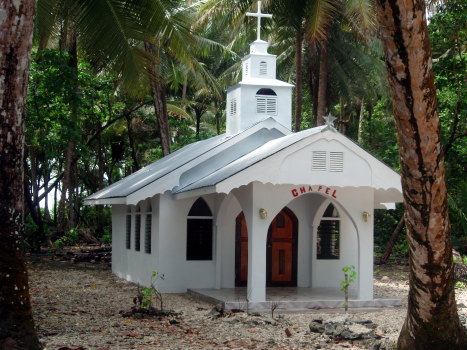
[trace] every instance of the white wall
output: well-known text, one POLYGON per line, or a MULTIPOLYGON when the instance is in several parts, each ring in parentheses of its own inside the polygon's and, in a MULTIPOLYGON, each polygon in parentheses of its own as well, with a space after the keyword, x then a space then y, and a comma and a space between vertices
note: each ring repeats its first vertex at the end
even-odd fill
POLYGON ((146 210, 147 200, 140 203, 141 209, 140 213, 141 217, 141 230, 140 235, 141 239, 140 246, 140 251, 135 251, 135 206, 130 206, 132 215, 131 228, 131 248, 126 250, 126 226, 127 206, 121 205, 114 205, 112 208, 112 271, 118 276, 127 280, 143 285, 149 285, 151 281, 151 276, 152 270, 155 270, 157 265, 157 236, 156 231, 158 218, 157 213, 158 202, 157 198, 150 199, 153 208, 152 217, 152 227, 151 254, 145 253, 145 223, 147 211, 146 210))
MULTIPOLYGON (((187 216, 190 209, 197 198, 174 200, 172 195, 165 194, 160 196, 160 213, 159 258, 158 270, 165 276, 165 280, 160 282, 160 291, 173 293, 184 292, 189 288, 215 288, 216 257, 214 253, 211 261, 189 261, 186 259, 187 225, 187 216)), ((215 196, 212 195, 203 197, 213 213, 215 213, 215 196)), ((213 230, 213 252, 215 244, 215 230, 213 230)))
MULTIPOLYGON (((293 190, 304 186, 260 184, 256 183, 254 187, 255 198, 250 219, 263 207, 268 211, 268 218, 257 227, 264 231, 261 236, 267 237, 265 233, 271 222, 280 210, 286 206, 298 217, 298 253, 297 286, 302 287, 339 287, 339 283, 343 278, 342 268, 347 265, 356 265, 358 281, 354 282, 353 289, 358 290, 361 299, 372 299, 373 253, 373 188, 339 188, 337 200, 323 190, 319 193, 304 193, 294 196, 293 190), (316 233, 322 214, 331 200, 338 209, 341 219, 340 258, 336 260, 316 260, 316 233), (367 223, 363 221, 362 214, 366 210, 372 215, 367 223)), ((247 194, 250 185, 235 190, 236 194, 203 196, 217 220, 213 217, 213 261, 186 261, 186 223, 188 212, 197 198, 174 200, 170 193, 152 198, 153 220, 152 253, 147 255, 144 251, 144 206, 142 210, 141 252, 134 251, 134 214, 132 222, 132 243, 130 251, 125 248, 126 206, 116 205, 112 207, 113 249, 112 271, 122 278, 145 285, 149 285, 151 270, 158 270, 166 279, 158 282, 161 292, 185 292, 187 288, 233 288, 235 281, 235 218, 242 210, 241 201, 242 193, 247 194)))

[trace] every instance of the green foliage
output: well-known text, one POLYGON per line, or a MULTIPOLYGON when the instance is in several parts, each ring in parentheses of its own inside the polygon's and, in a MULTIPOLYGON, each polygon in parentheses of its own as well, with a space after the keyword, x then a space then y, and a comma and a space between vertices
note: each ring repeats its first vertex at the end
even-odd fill
POLYGON ((160 311, 163 312, 163 299, 162 295, 157 288, 156 285, 158 279, 164 280, 164 274, 160 275, 157 270, 153 270, 151 274, 151 282, 149 287, 138 288, 137 296, 133 300, 133 302, 137 308, 153 308, 153 300, 158 300, 160 304, 160 311))
POLYGON ((357 278, 357 273, 355 270, 355 266, 353 265, 348 265, 341 268, 344 273, 344 280, 340 281, 341 288, 339 289, 342 291, 348 290, 348 289, 353 281, 357 278))
POLYGON ((467 90, 465 84, 467 77, 465 44, 467 40, 467 29, 465 25, 467 21, 467 0, 462 0, 442 2, 437 8, 434 15, 430 18, 429 31, 432 44, 433 65, 437 93, 443 143, 446 151, 446 177, 449 196, 449 211, 453 240, 457 248, 465 254, 467 250, 466 226, 467 200, 467 183, 465 179, 467 154, 467 140, 465 136, 467 124, 467 90))
POLYGON ((344 304, 345 310, 347 313, 348 308, 349 288, 351 284, 357 277, 357 273, 355 270, 355 266, 351 265, 347 265, 342 268, 342 270, 344 273, 344 278, 340 283, 341 287, 340 290, 344 292, 344 304))
POLYGON ((70 246, 74 245, 78 242, 79 236, 79 234, 77 228, 72 228, 61 238, 52 243, 56 249, 57 248, 62 248, 65 246, 70 246))

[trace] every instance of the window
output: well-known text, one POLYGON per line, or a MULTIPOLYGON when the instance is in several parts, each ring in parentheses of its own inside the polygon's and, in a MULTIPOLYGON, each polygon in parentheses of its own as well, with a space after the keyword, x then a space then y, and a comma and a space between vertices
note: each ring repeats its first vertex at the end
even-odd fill
POLYGON ((334 172, 343 172, 343 152, 330 152, 330 167, 329 171, 334 172))
POLYGON ((237 113, 237 100, 236 98, 232 98, 230 102, 230 114, 231 116, 235 116, 237 113))
POLYGON ((126 218, 126 249, 131 249, 131 218, 132 220, 131 213, 131 209, 132 208, 128 207, 126 218))
POLYGON ((247 61, 245 64, 245 75, 246 77, 249 76, 249 64, 247 61))
POLYGON ((275 92, 271 89, 264 88, 257 91, 256 96, 256 110, 257 114, 277 115, 277 96, 275 92))
POLYGON ((212 228, 212 213, 207 204, 202 198, 198 198, 193 205, 188 213, 187 226, 187 251, 186 249, 187 260, 212 260, 213 255, 212 252, 213 237, 212 228))
POLYGON ((317 234, 317 259, 339 259, 340 255, 340 249, 339 245, 340 237, 340 219, 339 214, 337 210, 333 204, 329 204, 325 211, 318 227, 317 234))
POLYGON ((343 172, 344 162, 344 157, 343 152, 329 152, 323 151, 312 151, 312 163, 311 167, 313 171, 322 171, 339 172, 343 172))
POLYGON ((261 61, 259 65, 259 75, 267 75, 267 63, 265 61, 261 61))
POLYGON ((313 151, 312 154, 312 170, 317 171, 326 171, 327 167, 327 156, 326 151, 313 151))
POLYGON ((152 232, 152 209, 151 204, 149 199, 147 206, 147 210, 145 221, 145 253, 150 254, 151 254, 151 250, 152 232))
POLYGON ((135 222, 135 251, 140 251, 141 235, 141 217, 139 204, 136 209, 135 222))

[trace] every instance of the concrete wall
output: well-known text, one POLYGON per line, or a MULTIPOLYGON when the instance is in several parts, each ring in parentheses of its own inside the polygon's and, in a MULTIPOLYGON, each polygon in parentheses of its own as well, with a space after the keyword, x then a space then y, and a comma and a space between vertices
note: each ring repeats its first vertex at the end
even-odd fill
MULTIPOLYGON (((134 217, 135 207, 131 205, 132 215, 132 245, 130 250, 125 248, 126 206, 113 206, 113 272, 122 278, 145 285, 149 284, 152 269, 166 276, 163 281, 159 281, 158 286, 162 292, 185 292, 187 288, 233 288, 235 276, 235 220, 240 211, 245 210, 249 232, 253 232, 259 240, 255 243, 255 257, 258 258, 258 250, 265 253, 267 230, 271 222, 280 210, 286 206, 298 217, 298 253, 297 286, 302 287, 338 287, 343 277, 342 268, 347 265, 355 265, 358 275, 358 280, 352 284, 352 289, 357 290, 361 299, 372 299, 373 249, 373 214, 365 223, 362 216, 363 211, 373 213, 372 204, 373 192, 372 188, 339 188, 338 198, 333 198, 332 193, 323 188, 320 193, 300 192, 305 186, 277 185, 255 183, 241 188, 228 195, 209 195, 203 197, 213 213, 213 259, 209 261, 186 261, 186 221, 189 210, 198 197, 194 198, 174 200, 171 194, 157 196, 151 199, 153 210, 152 218, 153 222, 152 254, 144 253, 144 219, 141 226, 141 252, 134 251, 134 217), (324 211, 332 201, 340 213, 340 257, 336 260, 320 260, 316 258, 316 242, 317 228, 324 211), (268 218, 264 220, 255 219, 260 207, 268 210, 268 218), (249 194, 250 190, 255 194, 253 199, 249 194)), ((264 256, 262 265, 266 265, 265 254, 259 254, 264 256)), ((251 271, 257 276, 263 272, 251 271)), ((144 206, 140 215, 144 218, 144 206)), ((264 279, 259 286, 266 284, 264 279)))
MULTIPOLYGON (((158 249, 159 259, 158 270, 165 275, 165 280, 160 282, 160 288, 162 292, 169 292, 173 293, 184 292, 189 288, 215 288, 216 256, 214 249, 213 259, 209 261, 188 261, 186 258, 187 230, 187 216, 190 209, 197 198, 182 199, 175 201, 170 193, 160 196, 160 204, 159 215, 161 219, 160 224, 159 246, 158 249)), ((215 213, 215 196, 212 195, 203 197, 213 213, 215 213)), ((216 243, 216 237, 215 230, 213 230, 213 250, 216 243)))
POLYGON ((151 271, 157 268, 157 247, 158 205, 158 198, 152 198, 140 203, 141 210, 139 214, 141 215, 141 238, 140 251, 135 251, 135 206, 114 205, 112 208, 112 271, 118 276, 127 280, 143 285, 149 285, 151 281, 151 271), (150 200, 153 209, 151 215, 152 225, 151 254, 145 253, 145 225, 146 215, 148 214, 146 205, 150 200), (127 208, 130 208, 130 212, 132 216, 131 229, 131 249, 126 249, 126 217, 129 213, 127 208))

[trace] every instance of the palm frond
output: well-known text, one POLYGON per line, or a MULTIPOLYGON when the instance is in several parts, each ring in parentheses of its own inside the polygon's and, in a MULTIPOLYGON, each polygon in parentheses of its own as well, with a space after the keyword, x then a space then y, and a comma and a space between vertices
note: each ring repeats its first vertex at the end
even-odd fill
POLYGON ((319 40, 327 38, 328 34, 328 29, 332 20, 334 16, 338 14, 338 9, 336 5, 336 1, 328 0, 315 0, 309 2, 306 9, 306 32, 308 36, 311 40, 319 40))

